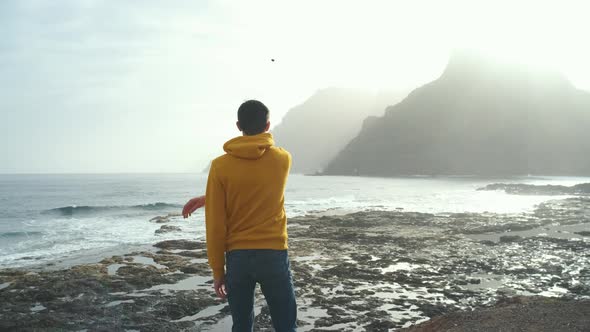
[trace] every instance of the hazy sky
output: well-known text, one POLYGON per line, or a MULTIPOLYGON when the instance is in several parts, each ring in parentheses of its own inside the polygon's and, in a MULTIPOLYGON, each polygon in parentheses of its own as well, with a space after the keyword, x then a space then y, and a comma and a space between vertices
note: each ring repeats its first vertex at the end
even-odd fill
POLYGON ((590 47, 588 41, 590 6, 583 1, 320 1, 262 1, 82 0, 60 1, 1 0, 0 8, 0 173, 55 172, 172 172, 201 171, 210 159, 222 153, 221 143, 239 133, 234 126, 236 109, 243 100, 255 98, 262 100, 271 108, 271 121, 277 124, 288 109, 302 102, 318 89, 332 86, 395 90, 418 86, 439 76, 453 48, 473 48, 494 56, 530 65, 552 67, 564 73, 578 87, 590 91, 590 47))

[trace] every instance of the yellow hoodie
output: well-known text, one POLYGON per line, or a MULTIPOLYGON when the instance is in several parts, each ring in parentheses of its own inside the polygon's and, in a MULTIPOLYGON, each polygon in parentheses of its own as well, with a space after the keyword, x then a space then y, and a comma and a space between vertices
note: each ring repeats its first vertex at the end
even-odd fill
POLYGON ((212 161, 207 184, 205 209, 206 217, 206 231, 208 258, 216 280, 224 277, 225 252, 237 249, 287 249, 286 215, 284 208, 284 191, 291 163, 291 155, 285 150, 275 146, 271 133, 263 133, 258 135, 237 137, 224 144, 225 155, 219 157, 212 161))

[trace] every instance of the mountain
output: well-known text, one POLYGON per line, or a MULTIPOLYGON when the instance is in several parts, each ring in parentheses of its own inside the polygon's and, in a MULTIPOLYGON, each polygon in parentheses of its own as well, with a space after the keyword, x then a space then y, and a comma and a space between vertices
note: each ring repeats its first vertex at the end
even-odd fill
POLYGON ((366 118, 360 132, 326 167, 323 174, 342 175, 393 176, 406 175, 522 175, 531 174, 554 175, 590 175, 590 93, 578 90, 562 76, 556 73, 513 64, 499 63, 474 54, 455 53, 440 78, 415 90, 399 103, 386 109, 384 116, 366 118))
POLYGON ((363 119, 370 115, 382 114, 387 106, 397 103, 401 98, 402 94, 388 91, 373 93, 351 89, 337 88, 326 88, 318 91, 302 104, 289 110, 280 123, 272 131, 277 145, 285 148, 293 155, 292 173, 314 173, 322 170, 327 164, 360 130, 363 119))

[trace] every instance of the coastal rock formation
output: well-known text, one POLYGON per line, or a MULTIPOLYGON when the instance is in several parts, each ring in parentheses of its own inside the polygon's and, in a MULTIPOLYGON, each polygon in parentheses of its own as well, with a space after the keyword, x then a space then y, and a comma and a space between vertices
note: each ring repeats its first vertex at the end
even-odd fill
POLYGON ((380 176, 413 175, 522 175, 531 174, 554 175, 590 175, 590 93, 578 90, 563 77, 551 72, 531 69, 527 67, 497 62, 473 54, 455 53, 440 78, 413 91, 402 102, 388 108, 384 116, 365 120, 361 131, 327 166, 324 173, 331 175, 357 175, 380 176))
MULTIPOLYGON (((468 213, 435 214, 397 211, 365 211, 335 216, 305 216, 289 219, 290 259, 298 302, 298 328, 310 331, 384 331, 409 327, 432 318, 435 325, 419 325, 447 327, 457 323, 457 329, 419 329, 415 331, 488 331, 507 330, 526 322, 532 331, 571 331, 588 326, 590 289, 590 242, 575 233, 586 232, 590 219, 590 201, 584 196, 541 203, 533 212, 520 214, 468 213), (515 296, 532 294, 543 298, 528 304, 515 296)), ((227 302, 217 299, 213 292, 211 274, 206 257, 206 242, 190 240, 169 240, 156 243, 153 249, 114 256, 95 263, 80 265, 67 269, 0 269, 0 331, 117 331, 130 330, 153 331, 231 331, 231 319, 227 302)), ((271 331, 269 311, 259 289, 256 293, 255 319, 257 331, 271 331)))
POLYGON ((159 229, 155 231, 155 234, 160 234, 172 232, 179 231, 183 230, 180 227, 176 226, 166 225, 162 225, 159 229))
POLYGON ((334 88, 326 88, 318 91, 302 104, 289 110, 280 123, 272 131, 277 145, 286 148, 293 156, 292 173, 314 173, 323 169, 327 164, 360 130, 363 119, 371 115, 381 115, 387 106, 397 103, 401 99, 402 93, 386 92, 381 92, 377 94, 350 89, 334 88))
POLYGON ((163 241, 159 242, 154 245, 155 247, 169 250, 174 249, 181 249, 188 250, 201 249, 205 248, 205 247, 204 243, 200 242, 185 240, 166 240, 168 241, 163 241))
POLYGON ((448 314, 410 328, 401 330, 407 332, 443 332, 447 331, 460 332, 478 331, 483 332, 491 332, 507 330, 508 326, 510 331, 530 331, 543 332, 566 331, 587 331, 590 324, 590 300, 578 301, 537 297, 517 297, 504 300, 492 308, 488 308, 472 311, 467 311, 448 314))
POLYGON ((495 183, 476 190, 481 191, 489 191, 502 190, 509 194, 532 195, 590 195, 590 183, 583 183, 572 186, 554 185, 540 185, 518 184, 513 184, 495 183))
POLYGON ((166 223, 172 221, 176 218, 181 216, 181 214, 179 213, 168 213, 167 215, 163 216, 158 216, 154 217, 149 220, 150 222, 161 223, 166 223))

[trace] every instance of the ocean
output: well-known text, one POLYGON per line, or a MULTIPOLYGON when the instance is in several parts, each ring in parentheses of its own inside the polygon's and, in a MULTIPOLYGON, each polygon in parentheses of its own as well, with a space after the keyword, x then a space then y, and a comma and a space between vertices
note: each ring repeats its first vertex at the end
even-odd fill
MULTIPOLYGON (((175 216, 172 224, 181 227, 182 231, 155 235, 162 224, 150 222, 150 218, 180 212, 185 202, 192 197, 205 193, 206 174, 58 174, 52 175, 0 175, 0 268, 33 266, 82 257, 90 253, 105 252, 126 246, 149 245, 162 240, 180 238, 204 239, 204 211, 200 210, 187 220, 175 216)), ((497 182, 571 185, 590 181, 589 178, 555 177, 530 177, 485 179, 468 177, 400 178, 327 177, 291 175, 286 190, 286 210, 289 217, 311 214, 338 214, 366 210, 398 210, 437 213, 448 212, 476 212, 521 213, 530 211, 539 203, 559 196, 531 196, 509 195, 502 192, 476 191, 480 187, 497 182)))

